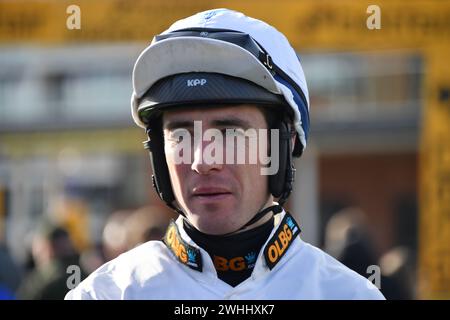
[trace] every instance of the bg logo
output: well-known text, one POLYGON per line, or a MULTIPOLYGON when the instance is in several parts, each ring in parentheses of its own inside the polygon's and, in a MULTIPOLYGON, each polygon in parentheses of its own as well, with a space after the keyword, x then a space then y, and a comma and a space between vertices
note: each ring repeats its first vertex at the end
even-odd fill
POLYGON ((245 269, 246 267, 245 261, 243 257, 236 257, 229 260, 223 257, 218 256, 214 256, 214 264, 217 271, 241 271, 245 269))

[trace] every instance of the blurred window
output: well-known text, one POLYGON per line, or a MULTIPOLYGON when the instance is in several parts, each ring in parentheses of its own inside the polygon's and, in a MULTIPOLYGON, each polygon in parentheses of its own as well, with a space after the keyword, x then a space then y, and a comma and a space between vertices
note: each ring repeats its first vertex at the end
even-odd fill
POLYGON ((62 86, 62 93, 65 105, 64 116, 69 118, 86 119, 96 119, 99 121, 118 118, 129 118, 130 114, 129 101, 132 90, 131 81, 128 74, 112 73, 108 73, 96 75, 80 75, 66 79, 62 86))
POLYGON ((112 121, 132 125, 129 102, 132 90, 131 77, 131 72, 137 48, 131 45, 119 47, 82 47, 72 50, 74 48, 56 48, 46 49, 42 48, 25 50, 10 48, 0 53, 0 125, 8 130, 14 130, 23 127, 31 126, 35 129, 51 127, 81 127, 85 125, 92 125, 109 126, 112 121))
POLYGON ((317 120, 344 122, 365 120, 372 121, 381 121, 388 118, 410 117, 414 118, 418 117, 421 95, 422 66, 420 56, 408 53, 396 53, 353 53, 331 54, 315 54, 302 57, 302 62, 308 83, 311 103, 311 116, 317 120))

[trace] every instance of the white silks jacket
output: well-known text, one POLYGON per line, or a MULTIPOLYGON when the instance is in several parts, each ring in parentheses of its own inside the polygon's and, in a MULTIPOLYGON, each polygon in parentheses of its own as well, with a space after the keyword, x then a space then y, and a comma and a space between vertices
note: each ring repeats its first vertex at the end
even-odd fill
POLYGON ((181 216, 170 225, 163 241, 149 241, 129 251, 106 263, 91 274, 74 289, 69 292, 64 299, 110 299, 209 300, 282 300, 305 299, 384 299, 383 295, 370 281, 351 270, 321 250, 303 241, 299 236, 300 230, 297 224, 290 214, 284 211, 275 215, 274 227, 268 239, 256 259, 254 269, 250 277, 234 288, 218 278, 213 262, 208 253, 193 242, 183 229, 183 221, 181 216))

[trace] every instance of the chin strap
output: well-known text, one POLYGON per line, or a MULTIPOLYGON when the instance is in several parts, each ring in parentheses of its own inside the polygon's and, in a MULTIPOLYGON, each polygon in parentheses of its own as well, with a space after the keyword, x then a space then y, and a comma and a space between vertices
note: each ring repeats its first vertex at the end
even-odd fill
MULTIPOLYGON (((283 211, 283 209, 282 205, 284 202, 283 200, 281 204, 280 202, 277 204, 273 205, 261 210, 251 219, 245 224, 240 228, 235 231, 225 234, 226 235, 239 231, 256 222, 265 216, 268 212, 273 211, 274 215, 279 213, 283 211)), ((183 211, 172 203, 168 203, 166 202, 167 205, 176 212, 182 216, 183 216, 186 223, 196 229, 189 221, 183 211)))
POLYGON ((249 221, 239 229, 236 231, 239 231, 256 222, 265 216, 268 212, 273 211, 274 215, 275 214, 282 212, 283 210, 282 206, 278 204, 276 204, 268 207, 260 211, 249 221))
MULTIPOLYGON (((221 235, 219 236, 228 236, 234 233, 242 230, 252 224, 253 224, 258 221, 265 216, 268 212, 273 211, 274 215, 283 211, 283 207, 279 204, 277 204, 268 207, 258 212, 253 218, 240 228, 234 231, 221 235)), ((184 218, 184 222, 192 228, 196 230, 198 229, 189 222, 184 213, 182 213, 177 207, 176 211, 181 214, 184 218)))
POLYGON ((185 218, 186 221, 187 219, 185 213, 180 209, 172 203, 166 202, 165 202, 168 207, 169 207, 179 214, 185 218))

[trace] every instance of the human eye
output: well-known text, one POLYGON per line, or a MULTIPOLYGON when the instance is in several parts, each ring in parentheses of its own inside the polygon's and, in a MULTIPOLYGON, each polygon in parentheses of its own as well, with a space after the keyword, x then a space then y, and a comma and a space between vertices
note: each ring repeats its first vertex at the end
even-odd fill
POLYGON ((173 144, 177 144, 183 142, 186 138, 190 137, 190 131, 185 128, 175 128, 177 129, 170 130, 166 132, 165 136, 167 141, 171 142, 173 144))
POLYGON ((239 127, 227 127, 221 129, 222 134, 226 135, 235 136, 243 136, 245 135, 245 131, 243 128, 239 127))

